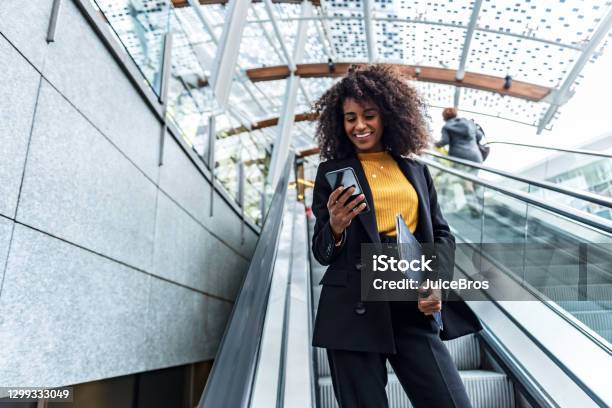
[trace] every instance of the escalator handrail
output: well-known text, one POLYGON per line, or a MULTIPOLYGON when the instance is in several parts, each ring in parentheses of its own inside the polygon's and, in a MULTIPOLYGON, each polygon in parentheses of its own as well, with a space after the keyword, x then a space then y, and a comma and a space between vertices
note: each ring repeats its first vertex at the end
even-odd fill
MULTIPOLYGON (((313 326, 315 317, 314 302, 315 304, 313 288, 312 264, 311 266, 312 259, 309 244, 311 240, 309 221, 305 212, 304 214, 306 225, 307 261, 306 286, 308 289, 306 299, 308 311, 308 336, 312 339, 314 327, 313 326)), ((317 376, 317 362, 314 353, 314 348, 310 347, 309 349, 311 365, 310 364, 311 374, 311 384, 312 390, 311 401, 315 402, 317 407, 321 405, 318 399, 317 384, 316 380, 317 376)))
POLYGON ((523 182, 535 186, 576 198, 596 204, 609 208, 612 208, 612 199, 588 192, 580 191, 559 186, 553 183, 537 180, 516 175, 511 173, 486 166, 470 161, 450 156, 443 155, 427 149, 424 153, 439 158, 470 167, 479 169, 508 178, 523 182))
POLYGON ((584 224, 605 232, 612 234, 612 222, 602 218, 585 213, 564 205, 552 203, 532 196, 527 193, 505 187, 504 188, 459 170, 449 168, 432 160, 421 157, 416 157, 417 161, 445 172, 470 181, 501 193, 544 209, 561 215, 570 219, 584 224))
MULTIPOLYGON (((581 379, 545 345, 542 341, 532 334, 530 330, 504 307, 500 301, 495 299, 485 292, 483 292, 485 297, 498 309, 523 333, 528 337, 530 341, 550 359, 558 367, 568 376, 592 399, 598 403, 602 408, 606 406, 596 392, 581 379)), ((553 307, 547 302, 540 302, 550 308, 559 316, 592 341, 605 352, 610 353, 609 347, 578 326, 559 310, 553 307)), ((483 322, 484 330, 479 334, 485 341, 489 342, 493 333, 483 322)), ((540 403, 545 401, 540 398, 545 396, 541 389, 534 393, 530 392, 531 396, 539 396, 540 403)), ((525 380, 535 385, 530 376, 520 376, 521 383, 525 385, 525 380)), ((460 266, 456 265, 464 276, 472 281, 474 279, 463 270, 460 266)), ((497 355, 502 356, 505 354, 498 348, 495 349, 497 355)), ((546 402, 543 406, 549 406, 546 402)), ((487 345, 491 346, 491 342, 487 345)))
MULTIPOLYGON (((599 337, 593 335, 593 332, 597 334, 594 330, 587 326, 583 327, 575 317, 572 316, 571 313, 554 303, 550 303, 553 301, 527 282, 523 282, 508 268, 487 254, 482 252, 478 245, 464 241, 464 244, 470 246, 474 251, 478 251, 479 255, 487 260, 488 263, 495 266, 499 270, 505 273, 508 277, 519 285, 536 300, 544 304, 571 325, 583 335, 609 354, 612 355, 612 349, 609 344, 603 341, 599 337)), ((488 295, 485 295, 489 300, 499 306, 499 301, 488 295)), ((460 233, 452 231, 457 238, 462 239, 460 233)), ((462 267, 456 264, 459 269, 463 269, 462 267)), ((521 330, 523 329, 521 325, 521 330)))
MULTIPOLYGON (((478 335, 482 340, 485 349, 490 351, 495 361, 501 366, 503 371, 510 377, 514 384, 522 389, 521 392, 532 406, 541 407, 560 407, 550 395, 528 371, 520 361, 514 357, 513 353, 509 351, 490 328, 485 323, 481 321, 483 329, 478 335)), ((516 321, 502 308, 496 303, 495 306, 511 320, 516 321)), ((548 356, 547 350, 543 350, 541 344, 537 343, 535 345, 548 356)), ((525 334, 525 330, 519 326, 520 330, 525 334)))
POLYGON ((502 144, 533 148, 570 153, 580 154, 585 155, 591 156, 595 156, 607 158, 612 158, 612 154, 602 153, 584 149, 573 149, 553 147, 520 143, 500 141, 491 141, 484 143, 485 145, 496 144, 502 144))
POLYGON ((256 364, 260 346, 270 290, 272 275, 281 228, 283 212, 292 162, 291 155, 285 164, 281 178, 278 182, 252 259, 237 297, 226 327, 210 374, 198 405, 200 408, 228 406, 235 407, 247 407, 253 387, 256 364))

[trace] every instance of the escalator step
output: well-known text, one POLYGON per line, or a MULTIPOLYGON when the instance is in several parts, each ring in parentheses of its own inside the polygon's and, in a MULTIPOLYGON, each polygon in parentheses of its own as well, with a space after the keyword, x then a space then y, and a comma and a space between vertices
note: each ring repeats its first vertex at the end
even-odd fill
MULTIPOLYGON (((529 266, 525 267, 525 279, 533 285, 538 286, 561 286, 565 284, 573 285, 577 285, 579 277, 578 265, 529 266)), ((611 277, 601 273, 596 268, 590 268, 588 272, 588 276, 587 280, 589 285, 594 284, 612 284, 612 279, 611 277)))
MULTIPOLYGON (((556 286, 552 286, 538 287, 539 291, 555 302, 561 301, 577 301, 581 300, 577 285, 570 286, 566 285, 560 285, 556 286)), ((587 300, 593 301, 598 303, 612 299, 612 284, 587 284, 587 300)))
POLYGON ((573 312, 572 314, 586 325, 591 328, 598 332, 602 330, 612 330, 612 310, 597 310, 595 311, 585 311, 573 312))
POLYGON ((597 334, 604 338, 607 342, 612 344, 612 329, 606 329, 604 330, 599 330, 597 334))
POLYGON ((515 408, 513 383, 509 379, 506 374, 491 371, 477 370, 470 370, 468 371, 460 371, 461 377, 466 387, 467 392, 474 408, 480 407, 515 408))
MULTIPOLYGON (((473 408, 515 408, 513 385, 505 374, 492 371, 476 370, 465 370, 460 372, 460 375, 472 404, 473 408)), ((390 408, 399 408, 412 407, 395 374, 389 374, 388 379, 387 392, 390 408)), ((331 377, 323 377, 319 379, 319 385, 321 404, 321 408, 337 408, 338 406, 335 399, 332 386, 331 377)))
MULTIPOLYGON (((317 366, 318 377, 321 378, 329 377, 331 375, 330 368, 327 356, 326 349, 315 347, 316 352, 317 366)), ((388 361, 387 361, 386 365, 388 374, 393 372, 393 371, 388 361)))
POLYGON ((585 300, 582 301, 578 300, 568 300, 566 301, 558 301, 557 304, 566 310, 572 313, 574 312, 585 311, 611 310, 612 310, 612 301, 602 301, 596 302, 585 300))
MULTIPOLYGON (((455 364, 459 370, 473 370, 480 367, 480 349, 477 337, 473 333, 453 340, 443 342, 448 349, 455 364)), ((326 352, 324 348, 315 348, 316 354, 319 377, 325 377, 330 375, 330 370, 326 352)), ((387 371, 392 374, 393 370, 387 361, 387 371)))
POLYGON ((475 334, 471 334, 454 339, 455 340, 444 341, 444 343, 447 347, 455 364, 459 370, 473 370, 479 368, 481 359, 480 350, 478 339, 475 334))

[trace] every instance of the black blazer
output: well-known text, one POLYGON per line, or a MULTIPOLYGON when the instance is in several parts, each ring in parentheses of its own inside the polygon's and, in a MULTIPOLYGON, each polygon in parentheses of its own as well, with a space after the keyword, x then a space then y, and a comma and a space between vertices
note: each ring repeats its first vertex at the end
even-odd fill
MULTIPOLYGON (((312 345, 334 349, 386 353, 395 353, 390 310, 388 302, 361 302, 361 286, 360 279, 362 243, 380 243, 371 191, 361 164, 356 156, 345 159, 334 159, 320 163, 315 180, 312 208, 316 219, 312 241, 313 256, 323 265, 329 265, 319 284, 323 285, 316 317, 312 345), (332 190, 325 178, 326 172, 351 166, 355 171, 371 211, 358 215, 344 233, 341 246, 336 247, 330 225, 327 202, 332 190)), ((454 237, 440 210, 433 182, 427 167, 415 161, 392 154, 403 173, 415 189, 419 199, 418 222, 414 235, 420 243, 442 243, 453 249, 446 254, 447 258, 442 261, 454 266, 454 237)), ((478 319, 464 302, 455 300, 444 303, 442 310, 444 330, 439 333, 442 339, 452 339, 481 329, 478 319)))

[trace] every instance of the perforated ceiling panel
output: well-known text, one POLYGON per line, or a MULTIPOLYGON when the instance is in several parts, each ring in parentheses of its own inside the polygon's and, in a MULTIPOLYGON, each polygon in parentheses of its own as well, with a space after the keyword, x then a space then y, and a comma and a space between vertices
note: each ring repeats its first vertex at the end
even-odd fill
POLYGON ((463 88, 461 92, 460 100, 458 108, 464 110, 511 120, 524 124, 536 126, 541 116, 548 108, 548 104, 541 102, 532 102, 526 100, 475 89, 463 88))
POLYGON ((566 45, 582 46, 588 41, 608 10, 611 2, 606 0, 581 1, 571 0, 485 0, 479 13, 478 28, 492 30, 504 33, 536 38, 566 45))
POLYGON ((274 107, 272 100, 267 101, 249 81, 245 81, 245 83, 241 83, 236 78, 233 82, 230 95, 230 102, 231 106, 235 107, 246 113, 249 118, 256 120, 267 118, 274 107), (252 92, 245 91, 246 86, 252 92))
POLYGON ((455 87, 450 85, 439 84, 427 82, 413 81, 409 81, 410 85, 414 87, 427 104, 438 107, 448 107, 453 105, 453 102, 455 87))
POLYGON ((376 32, 377 54, 381 59, 399 63, 414 65, 447 68, 454 68, 458 65, 465 36, 465 29, 433 25, 384 21, 375 21, 376 32))
POLYGON ((329 89, 336 80, 329 78, 326 77, 322 78, 305 78, 300 81, 305 86, 308 91, 308 93, 314 97, 318 97, 322 95, 327 89, 329 89))
POLYGON ((257 67, 269 65, 287 64, 282 55, 277 52, 278 46, 277 40, 272 36, 272 40, 277 47, 272 46, 262 34, 262 30, 265 30, 273 36, 274 34, 273 27, 270 22, 265 22, 260 25, 251 23, 246 25, 243 32, 243 38, 240 46, 239 63, 245 69, 252 67, 257 67))
POLYGON ((329 55, 327 55, 323 44, 325 40, 323 33, 324 28, 321 25, 321 21, 312 21, 308 26, 306 42, 302 62, 307 63, 318 63, 327 61, 329 55), (320 26, 318 31, 316 25, 320 26))
MULTIPOLYGON (((326 0, 313 8, 313 17, 306 20, 301 19, 302 5, 294 3, 273 3, 272 13, 280 32, 280 39, 273 28, 272 17, 263 2, 251 3, 240 46, 237 74, 251 68, 287 65, 283 44, 289 53, 293 53, 299 21, 308 24, 303 63, 326 63, 330 57, 335 62, 367 62, 369 58, 367 37, 368 27, 372 28, 376 61, 448 69, 452 74, 463 67, 467 73, 490 75, 501 78, 510 75, 512 79, 557 90, 565 83, 570 92, 581 76, 569 76, 577 63, 586 60, 594 61, 610 37, 610 33, 594 48, 589 44, 596 32, 609 30, 612 0, 478 0, 369 0, 326 0), (364 8, 368 3, 371 8, 368 14, 364 8), (465 52, 464 67, 461 60, 465 52)), ((168 0, 95 0, 139 67, 151 83, 155 82, 161 56, 162 36, 167 30, 168 0)), ((191 8, 174 9, 173 29, 176 33, 173 54, 174 73, 189 80, 208 75, 217 53, 217 46, 191 8)), ((536 103, 500 95, 494 92, 462 88, 459 101, 459 108, 536 125, 555 98, 536 103)), ((241 86, 233 85, 230 102, 241 105, 253 121, 277 115, 285 99, 286 80, 282 79, 249 84, 250 93, 241 86)), ((302 88, 307 92, 298 91, 296 113, 306 110, 335 80, 330 78, 307 79, 301 78, 302 88)), ((455 86, 415 82, 417 88, 432 106, 450 106, 454 103, 455 86)), ((212 25, 215 36, 220 40, 228 6, 218 5, 202 5, 200 9, 212 25)))
POLYGON ((465 70, 501 77, 511 75, 514 79, 549 87, 557 87, 564 79, 579 56, 580 52, 572 49, 532 40, 486 32, 476 31, 472 43, 465 70))
POLYGON ((332 1, 326 2, 327 6, 326 12, 328 17, 333 19, 328 20, 328 24, 331 40, 338 60, 367 60, 367 46, 365 28, 363 17, 363 9, 359 0, 349 0, 347 1, 332 1))
POLYGON ((286 82, 283 78, 281 80, 257 82, 255 84, 267 97, 278 100, 283 98, 285 90, 286 82))
MULTIPOLYGON (((269 15, 263 3, 253 3, 250 9, 241 44, 241 61, 244 69, 272 65, 285 64, 286 60, 280 43, 275 32, 269 15)), ((301 8, 293 4, 273 4, 273 10, 284 44, 289 54, 293 55, 301 8)), ((322 42, 322 38, 317 30, 316 24, 321 27, 321 21, 308 21, 306 44, 301 62, 320 62, 328 60, 322 42)), ((317 10, 314 10, 316 16, 317 10)))
POLYGON ((421 0, 411 1, 402 0, 398 1, 390 0, 385 1, 374 1, 374 9, 377 13, 377 16, 387 18, 399 20, 419 21, 433 23, 460 25, 466 25, 470 18, 473 2, 452 0, 446 1, 425 1, 421 0))

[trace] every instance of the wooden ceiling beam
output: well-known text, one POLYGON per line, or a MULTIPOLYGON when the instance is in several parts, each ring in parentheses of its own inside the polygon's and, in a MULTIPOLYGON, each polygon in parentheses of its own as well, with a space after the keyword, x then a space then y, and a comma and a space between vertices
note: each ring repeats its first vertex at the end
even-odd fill
MULTIPOLYGON (((199 0, 200 5, 204 5, 227 4, 230 0, 199 0)), ((188 7, 189 5, 188 0, 172 0, 173 5, 175 8, 188 7)), ((272 0, 273 3, 277 3, 300 4, 302 0, 272 0)), ((319 0, 310 0, 313 5, 317 6, 321 5, 319 0)), ((252 0, 255 3, 263 1, 261 0, 252 0)))
MULTIPOLYGON (((482 90, 506 95, 537 102, 542 100, 551 92, 550 88, 545 87, 525 82, 513 80, 510 89, 504 89, 505 78, 498 77, 470 72, 466 72, 463 81, 456 80, 456 70, 430 67, 420 67, 398 64, 389 64, 395 67, 408 79, 437 83, 482 90)), ((352 63, 335 63, 332 71, 327 63, 315 63, 313 64, 298 64, 296 74, 303 78, 334 77, 344 76, 347 72, 352 63)), ((252 82, 277 80, 287 78, 290 72, 288 66, 271 66, 246 70, 247 75, 252 82)))
MULTIPOLYGON (((255 123, 252 127, 253 130, 263 129, 264 128, 278 125, 279 117, 272 117, 274 118, 269 118, 255 123)), ((294 120, 296 122, 316 120, 316 116, 312 114, 306 113, 302 113, 300 114, 296 114, 294 120)))
MULTIPOLYGON (((276 126, 278 125, 279 119, 278 117, 273 117, 271 118, 264 119, 255 123, 251 126, 251 130, 260 130, 264 128, 276 126)), ((242 126, 236 127, 222 130, 223 136, 226 137, 250 131, 246 127, 242 126)), ((316 120, 317 116, 313 113, 303 113, 299 114, 296 114, 294 118, 294 122, 309 121, 316 120)))
POLYGON ((314 147, 307 149, 301 151, 296 154, 297 157, 302 158, 317 154, 321 153, 320 152, 320 148, 317 146, 318 147, 314 147))
MULTIPOLYGON (((456 71, 448 69, 427 67, 418 67, 406 65, 393 64, 406 78, 478 89, 535 101, 540 101, 550 93, 552 89, 519 81, 512 81, 512 87, 507 90, 503 88, 504 78, 466 72, 463 81, 457 81, 455 77, 456 71)), ((352 63, 336 63, 332 72, 326 62, 322 64, 297 64, 297 75, 307 78, 344 76, 352 63)), ((273 66, 246 70, 247 74, 251 81, 255 82, 262 81, 269 81, 287 78, 289 74, 288 66, 273 66)), ((278 116, 259 121, 253 125, 252 129, 255 130, 278 125, 278 116)), ((302 113, 295 115, 295 122, 316 120, 316 116, 311 113, 302 113)), ((245 132, 246 128, 234 128, 227 131, 229 135, 245 132)), ((317 154, 314 151, 304 155, 317 154)))

